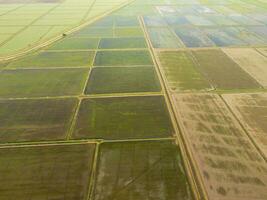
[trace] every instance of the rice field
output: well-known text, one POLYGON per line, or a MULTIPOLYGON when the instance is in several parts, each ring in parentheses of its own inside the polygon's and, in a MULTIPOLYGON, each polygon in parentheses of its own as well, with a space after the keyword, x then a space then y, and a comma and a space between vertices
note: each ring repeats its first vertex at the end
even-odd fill
POLYGON ((267 6, 264 1, 240 0, 88 0, 0 0, 0 200, 14 199, 27 200, 160 200, 267 200, 267 141, 266 137, 267 95, 267 6))

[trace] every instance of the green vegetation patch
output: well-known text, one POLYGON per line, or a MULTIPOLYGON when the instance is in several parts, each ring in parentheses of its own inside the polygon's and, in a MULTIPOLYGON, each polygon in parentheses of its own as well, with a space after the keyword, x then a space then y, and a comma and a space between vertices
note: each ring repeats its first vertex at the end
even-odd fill
POLYGON ((144 38, 105 38, 101 39, 99 47, 101 49, 113 49, 130 48, 145 48, 147 47, 146 42, 144 38))
POLYGON ((71 119, 76 107, 78 100, 73 98, 66 99, 53 99, 31 100, 0 100, 0 117, 1 121, 0 126, 0 142, 13 142, 30 141, 51 140, 55 140, 64 139, 69 128, 71 119))
POLYGON ((30 68, 37 67, 35 68, 42 67, 71 67, 88 66, 88 67, 92 65, 95 52, 93 51, 90 51, 86 52, 43 52, 25 57, 10 63, 7 68, 30 68))
POLYGON ((144 51, 140 50, 138 51, 99 51, 97 52, 94 64, 94 66, 118 66, 127 65, 125 66, 134 65, 151 65, 153 64, 151 56, 149 52, 150 51, 144 51))
POLYGON ((199 64, 198 66, 201 72, 207 76, 215 87, 221 89, 252 89, 260 87, 258 83, 248 74, 239 67, 236 63, 220 50, 201 50, 197 51, 192 51, 199 64))
POLYGON ((89 82, 86 89, 86 94, 120 93, 143 92, 155 92, 161 90, 160 84, 154 67, 99 67, 93 69, 90 75, 89 82))
POLYGON ((49 48, 51 50, 66 50, 83 49, 98 49, 99 39, 95 38, 81 38, 69 37, 71 38, 66 38, 54 44, 54 45, 49 48))
POLYGON ((172 200, 183 199, 189 200, 193 199, 182 161, 181 155, 178 147, 172 141, 155 141, 151 142, 138 142, 116 143, 105 143, 100 145, 100 156, 96 176, 96 186, 93 192, 93 200, 116 199, 125 199, 125 197, 132 197, 132 199, 156 199, 161 200, 165 199, 172 200))
POLYGON ((93 138, 116 139, 150 138, 169 137, 174 132, 166 104, 164 98, 161 96, 149 96, 145 97, 126 97, 104 98, 99 98, 85 99, 82 101, 73 135, 73 138, 93 138))
POLYGON ((144 35, 144 34, 141 28, 139 27, 128 27, 126 28, 116 28, 114 29, 115 33, 115 36, 118 37, 143 37, 144 35))
POLYGON ((13 70, 8 70, 0 72, 0 94, 1 98, 14 97, 36 97, 53 96, 72 95, 76 95, 81 94, 88 74, 88 69, 78 68, 80 69, 35 69, 13 70))
POLYGON ((106 27, 97 28, 93 27, 86 27, 79 31, 74 34, 73 36, 86 37, 94 37, 98 38, 103 37, 113 37, 113 28, 111 27, 106 28, 106 27))
POLYGON ((206 79, 196 70, 196 66, 192 58, 187 52, 183 51, 165 51, 159 53, 159 57, 162 69, 164 70, 164 73, 167 79, 168 84, 171 89, 175 91, 198 90, 206 90, 211 88, 211 87, 206 79))
POLYGON ((89 186, 89 177, 91 174, 91 167, 93 160, 94 149, 95 145, 91 144, 76 144, 72 145, 56 145, 28 147, 8 148, 4 148, 0 149, 0 177, 2 177, 0 200, 15 199, 27 199, 31 198, 35 200, 51 199, 78 200, 86 200, 89 186))

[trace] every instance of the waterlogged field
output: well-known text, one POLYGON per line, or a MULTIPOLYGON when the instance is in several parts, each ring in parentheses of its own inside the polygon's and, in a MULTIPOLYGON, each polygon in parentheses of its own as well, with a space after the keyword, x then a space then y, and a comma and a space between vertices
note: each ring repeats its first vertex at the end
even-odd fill
POLYGON ((141 200, 145 199, 158 200, 238 200, 267 200, 266 130, 266 94, 267 24, 266 3, 262 1, 242 0, 238 1, 222 0, 132 0, 77 0, 0 0, 0 200, 14 199, 25 200, 63 199, 68 200, 141 200), (57 34, 61 36, 51 44, 46 42, 57 34), (30 52, 28 50, 40 44, 44 47, 30 52), (72 32, 67 31, 81 24, 85 25, 72 32), (11 55, 22 53, 12 59, 11 55))

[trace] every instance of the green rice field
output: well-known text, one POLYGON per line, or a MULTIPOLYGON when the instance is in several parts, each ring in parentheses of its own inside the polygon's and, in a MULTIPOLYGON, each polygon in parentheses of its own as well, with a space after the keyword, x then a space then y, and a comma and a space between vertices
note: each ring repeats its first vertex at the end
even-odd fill
POLYGON ((0 0, 0 200, 267 200, 267 38, 267 3, 262 0, 62 0, 0 0))

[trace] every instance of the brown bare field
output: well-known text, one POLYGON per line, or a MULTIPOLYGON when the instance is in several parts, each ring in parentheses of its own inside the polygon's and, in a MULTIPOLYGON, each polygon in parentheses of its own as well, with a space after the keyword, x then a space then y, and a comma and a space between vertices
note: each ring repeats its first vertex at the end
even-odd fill
POLYGON ((267 57, 267 48, 258 48, 257 50, 262 54, 267 57))
POLYGON ((231 108, 246 129, 256 143, 267 158, 267 102, 267 93, 258 93, 256 94, 229 94, 223 95, 223 97, 227 103, 231 108))
POLYGON ((255 50, 251 48, 236 48, 232 49, 223 49, 224 52, 230 57, 246 71, 259 82, 262 86, 267 87, 267 58, 262 55, 255 50))
POLYGON ((205 94, 177 94, 173 95, 176 108, 176 112, 180 126, 184 135, 185 140, 198 169, 209 199, 214 200, 249 200, 254 199, 263 200, 267 199, 267 171, 266 162, 257 150, 253 145, 248 137, 226 106, 222 99, 218 95, 212 94, 205 94))

